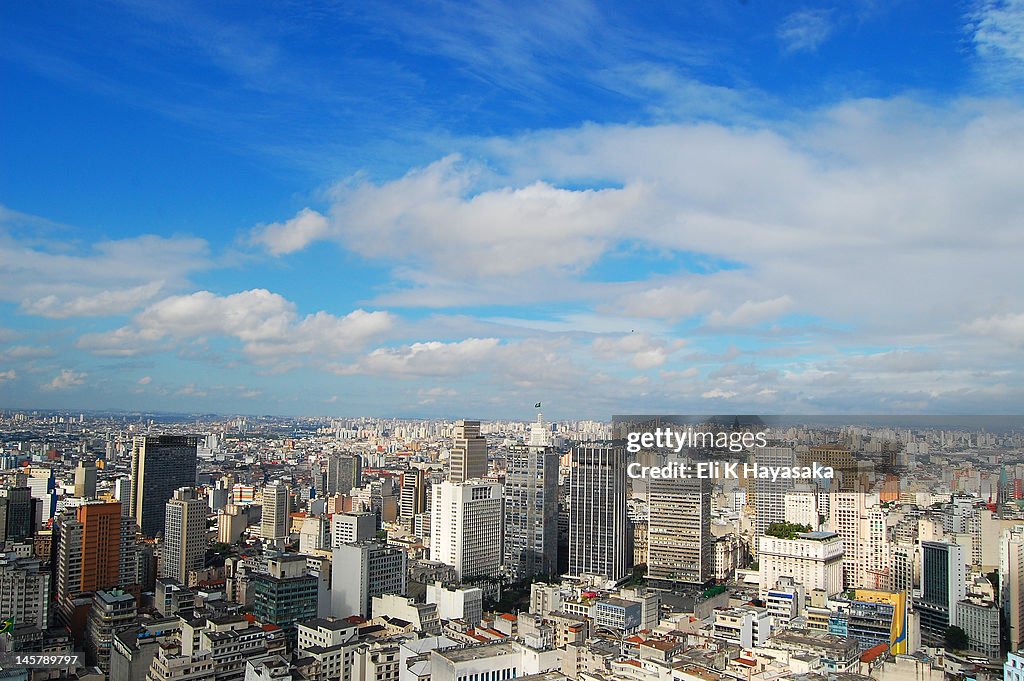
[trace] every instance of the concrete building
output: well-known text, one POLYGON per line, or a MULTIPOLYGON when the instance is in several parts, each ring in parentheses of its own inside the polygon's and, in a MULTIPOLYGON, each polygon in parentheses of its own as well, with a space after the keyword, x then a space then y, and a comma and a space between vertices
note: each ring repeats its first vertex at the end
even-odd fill
POLYGON ((921 545, 922 564, 921 595, 915 602, 915 608, 920 616, 920 626, 922 642, 928 645, 942 645, 946 629, 958 621, 957 612, 958 605, 966 597, 966 568, 963 547, 943 542, 923 541, 921 545))
POLYGON ((765 608, 760 608, 752 606, 743 606, 735 608, 715 610, 712 631, 712 637, 747 648, 764 645, 771 633, 771 617, 765 608))
POLYGON ((958 603, 956 611, 956 623, 967 635, 969 644, 968 649, 992 660, 1000 659, 1000 610, 994 602, 986 599, 968 597, 958 603))
POLYGON ((676 585, 704 585, 713 580, 713 541, 710 523, 710 511, 711 479, 667 478, 648 480, 649 527, 647 539, 648 545, 648 578, 653 587, 671 588, 676 585))
POLYGON ((289 534, 289 500, 290 494, 288 486, 280 481, 275 481, 264 487, 262 495, 262 517, 260 529, 260 538, 275 545, 281 545, 289 534))
POLYGON ((365 512, 357 513, 334 513, 331 517, 331 548, 337 548, 344 544, 355 543, 373 539, 377 530, 377 520, 374 514, 365 512))
POLYGON ((395 594, 404 595, 406 591, 406 574, 407 556, 403 550, 375 541, 366 541, 353 544, 345 544, 333 550, 332 565, 331 604, 333 615, 341 617, 356 615, 367 617, 372 613, 372 597, 384 594, 395 594))
POLYGON ((174 491, 182 487, 194 486, 196 481, 198 438, 191 436, 160 435, 137 437, 133 439, 129 511, 145 537, 153 537, 162 530, 166 503, 173 497, 174 491))
POLYGON ((114 636, 121 631, 134 626, 137 613, 135 596, 120 590, 105 591, 101 590, 96 592, 92 600, 92 606, 89 613, 86 634, 86 643, 87 661, 99 667, 105 672, 109 672, 111 652, 114 636))
POLYGON ((354 488, 361 487, 362 473, 362 462, 359 454, 334 454, 328 458, 326 474, 326 482, 324 496, 332 496, 336 494, 347 494, 354 488))
POLYGON ((74 495, 79 498, 96 498, 97 473, 97 469, 94 461, 90 461, 80 460, 75 470, 74 479, 74 495))
POLYGON ((585 445, 576 448, 571 455, 569 485, 569 577, 597 576, 611 582, 620 581, 628 575, 630 526, 627 514, 627 496, 628 480, 626 472, 627 460, 625 448, 621 446, 585 445))
POLYGON ((808 592, 815 589, 822 589, 830 596, 840 593, 843 589, 842 577, 844 549, 843 541, 836 532, 810 532, 798 534, 794 540, 768 536, 760 537, 758 554, 760 586, 762 593, 774 588, 780 577, 792 577, 795 582, 803 585, 808 592))
POLYGON ((452 565, 459 580, 476 577, 497 577, 502 567, 502 484, 494 481, 470 480, 458 483, 446 481, 432 487, 431 559, 452 565))
POLYGON ((1009 650, 1024 650, 1024 524, 1002 530, 999 546, 999 574, 1001 607, 1006 625, 1009 650))
POLYGON ((437 605, 433 603, 418 603, 411 599, 404 596, 393 594, 384 594, 372 597, 372 604, 371 608, 375 619, 386 618, 393 620, 398 619, 412 624, 416 631, 421 632, 429 636, 436 636, 441 634, 441 624, 437 605))
POLYGON ((50 573, 38 559, 22 557, 11 553, 0 553, 0 612, 6 617, 11 617, 18 625, 32 625, 44 631, 49 625, 50 573))
POLYGON ((558 567, 558 453, 548 445, 548 434, 541 417, 532 425, 528 444, 510 446, 506 458, 506 473, 504 491, 504 550, 503 563, 515 580, 523 580, 538 575, 555 575, 558 567))
POLYGON ((161 546, 161 558, 159 576, 174 579, 181 583, 187 583, 189 571, 203 568, 208 542, 207 521, 208 507, 195 488, 185 487, 175 491, 171 500, 166 505, 163 542, 161 546))
POLYGON ((283 554, 267 560, 267 572, 253 575, 250 580, 250 587, 253 591, 253 613, 260 623, 277 625, 291 637, 295 637, 295 623, 316 617, 318 610, 318 579, 306 572, 306 557, 299 554, 283 554))
POLYGON ((426 585, 426 602, 436 604, 439 617, 445 620, 460 620, 471 626, 476 626, 482 618, 483 612, 483 592, 479 587, 455 586, 445 586, 438 582, 426 585))
POLYGON ((452 445, 450 449, 449 460, 449 480, 454 483, 460 483, 485 477, 488 472, 488 459, 486 439, 480 434, 480 421, 461 420, 456 422, 452 445))

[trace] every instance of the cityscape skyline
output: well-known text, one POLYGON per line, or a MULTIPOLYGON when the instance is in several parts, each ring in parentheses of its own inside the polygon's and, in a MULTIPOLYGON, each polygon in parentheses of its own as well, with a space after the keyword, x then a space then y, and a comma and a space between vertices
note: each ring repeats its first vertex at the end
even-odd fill
POLYGON ((516 6, 492 2, 363 8, 325 3, 240 8, 123 1, 88 8, 10 2, 1 7, 4 147, 0 191, 0 408, 137 409, 181 412, 529 417, 521 407, 543 400, 554 418, 633 412, 1013 413, 1024 410, 1022 240, 1024 205, 1017 168, 1024 143, 1022 5, 1015 0, 950 3, 698 3, 647 10, 582 0, 516 6))

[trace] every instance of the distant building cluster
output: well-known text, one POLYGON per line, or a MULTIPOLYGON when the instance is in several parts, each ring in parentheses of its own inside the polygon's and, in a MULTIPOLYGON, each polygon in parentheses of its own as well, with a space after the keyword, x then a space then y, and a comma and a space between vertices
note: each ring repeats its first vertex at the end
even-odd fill
POLYGON ((796 425, 773 434, 772 442, 738 454, 745 463, 776 467, 824 465, 839 471, 832 480, 704 478, 635 479, 626 474, 629 464, 657 467, 706 455, 700 451, 629 451, 607 424, 591 421, 544 422, 417 421, 392 419, 173 418, 135 415, 5 412, 0 417, 0 653, 80 654, 82 665, 71 670, 0 670, 0 679, 62 678, 163 681, 665 681, 937 681, 943 678, 1024 680, 1024 431, 796 425))

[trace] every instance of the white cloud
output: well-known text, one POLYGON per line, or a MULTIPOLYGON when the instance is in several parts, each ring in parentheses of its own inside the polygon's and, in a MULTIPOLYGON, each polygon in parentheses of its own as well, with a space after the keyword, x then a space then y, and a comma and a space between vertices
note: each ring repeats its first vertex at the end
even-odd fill
POLYGON ((1024 78, 1024 0, 979 0, 969 15, 966 29, 970 36, 976 52, 984 67, 986 76, 998 85, 1019 84, 1024 78))
POLYGON ((7 381, 11 381, 17 379, 17 373, 14 369, 8 370, 0 371, 0 384, 1 384, 7 381))
POLYGON ((76 387, 83 385, 88 374, 67 369, 63 369, 48 383, 41 386, 41 389, 47 391, 61 391, 76 387))
POLYGON ((139 312, 129 325, 108 332, 82 335, 77 342, 78 347, 103 355, 128 356, 163 348, 170 344, 213 336, 231 338, 241 342, 243 351, 253 360, 270 363, 291 355, 322 353, 333 354, 358 350, 368 341, 388 331, 394 324, 394 317, 386 312, 357 309, 341 318, 323 311, 300 317, 293 302, 264 289, 254 289, 224 296, 205 291, 163 299, 139 312))
POLYGON ((307 207, 303 209, 291 219, 283 223, 275 223, 255 228, 252 233, 251 238, 253 242, 264 246, 268 252, 274 255, 282 255, 301 250, 311 243, 328 235, 329 225, 327 218, 321 214, 307 207))
POLYGON ((973 320, 964 327, 967 332, 980 336, 1015 343, 1024 343, 1024 313, 1007 313, 1009 314, 997 315, 973 320))
POLYGON ((147 375, 140 378, 137 383, 142 386, 149 385, 152 381, 152 377, 147 375))
POLYGON ((25 313, 52 318, 61 318, 85 316, 104 316, 122 313, 137 308, 154 298, 165 285, 163 279, 149 283, 125 289, 98 291, 89 295, 70 298, 50 294, 36 299, 26 299, 22 301, 21 308, 25 313))
POLYGON ((67 248, 63 241, 46 240, 43 248, 36 240, 12 237, 5 229, 10 225, 23 221, 25 217, 7 210, 0 210, 0 277, 5 283, 0 289, 0 300, 18 303, 24 313, 55 318, 78 316, 104 316, 124 314, 145 304, 161 293, 187 285, 189 275, 210 265, 206 240, 190 237, 164 237, 149 235, 117 240, 102 241, 87 247, 67 248))
POLYGON ((366 374, 404 377, 415 376, 456 376, 478 371, 485 365, 494 361, 500 342, 497 338, 469 338, 461 341, 448 343, 436 341, 415 343, 397 348, 378 348, 362 357, 354 364, 334 367, 335 372, 341 374, 366 374))
POLYGON ((760 301, 746 301, 727 315, 717 311, 708 316, 707 325, 715 327, 738 327, 753 326, 763 322, 773 320, 790 310, 793 306, 793 301, 787 294, 776 298, 760 301))
POLYGON ((617 360, 628 356, 631 367, 640 370, 645 370, 658 367, 664 364, 671 354, 683 347, 684 341, 678 340, 669 342, 664 340, 650 338, 644 334, 633 333, 617 337, 604 337, 595 339, 590 347, 597 358, 604 360, 617 360))
POLYGON ((834 28, 832 19, 828 10, 815 9, 817 10, 802 10, 794 12, 787 16, 780 25, 777 31, 777 36, 787 52, 816 51, 831 35, 834 28))

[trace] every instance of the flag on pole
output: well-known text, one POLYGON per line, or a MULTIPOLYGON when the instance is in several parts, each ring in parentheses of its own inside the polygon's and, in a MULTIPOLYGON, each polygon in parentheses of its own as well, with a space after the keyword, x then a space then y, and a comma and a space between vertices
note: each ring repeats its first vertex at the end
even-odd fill
POLYGON ((535 408, 541 408, 541 402, 537 402, 535 405, 535 408))

